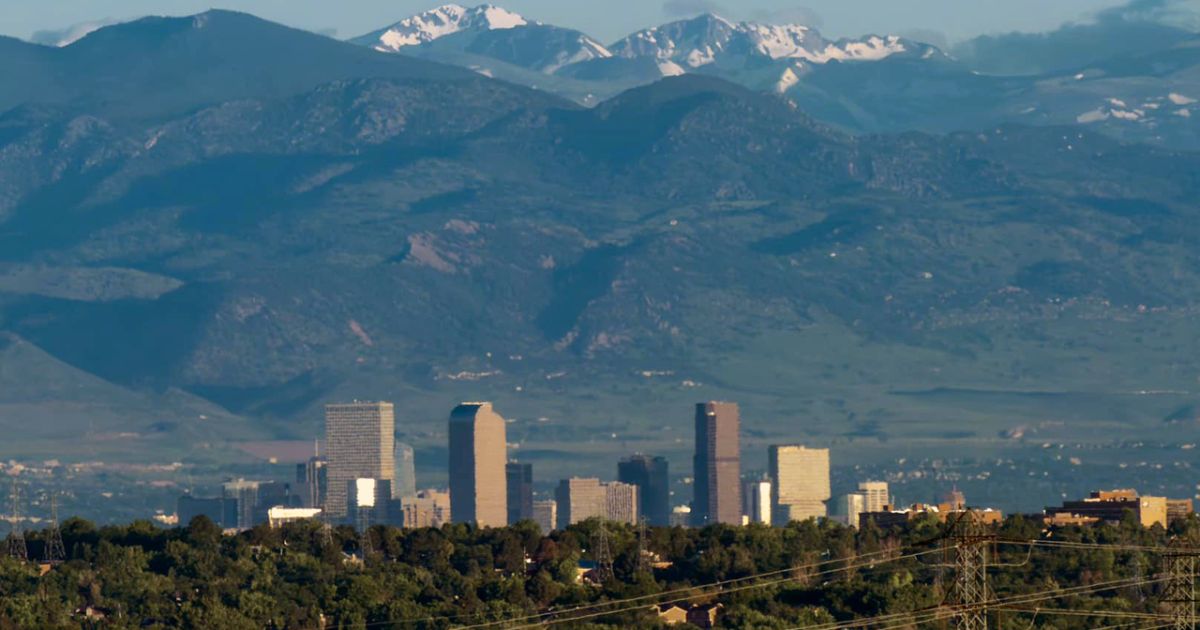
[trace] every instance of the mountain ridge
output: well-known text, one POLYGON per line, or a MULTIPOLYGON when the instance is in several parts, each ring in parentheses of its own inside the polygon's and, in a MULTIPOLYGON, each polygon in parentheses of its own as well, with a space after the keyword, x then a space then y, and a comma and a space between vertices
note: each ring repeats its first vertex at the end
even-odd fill
MULTIPOLYGON (((743 403, 748 455, 786 439, 835 444, 850 459, 945 451, 990 458, 1055 440, 1101 444, 1119 430, 1169 442, 1171 411, 1195 403, 1194 314, 1200 312, 1198 154, 1112 139, 1090 126, 997 125, 960 133, 846 133, 789 98, 701 73, 663 79, 587 108, 537 90, 467 72, 366 76, 358 63, 332 64, 279 90, 229 85, 187 108, 163 107, 153 116, 108 116, 111 109, 155 95, 136 63, 112 72, 134 89, 110 103, 103 88, 70 103, 23 103, 0 114, 0 332, 22 352, 0 353, 0 373, 19 376, 31 356, 40 364, 0 417, 9 432, 52 417, 46 436, 83 435, 76 443, 0 444, 3 456, 89 457, 86 403, 68 392, 93 392, 106 427, 122 418, 143 448, 125 457, 204 459, 194 440, 306 439, 320 432, 322 402, 346 399, 395 399, 402 433, 430 453, 441 452, 448 401, 492 398, 511 420, 511 441, 546 474, 604 474, 612 455, 631 449, 685 457, 690 403, 725 398, 743 403), (1054 391, 1062 405, 1044 409, 1027 391, 1054 391), (1015 425, 1040 426, 1028 441, 1011 437, 1015 425), (1183 392, 1166 396, 1113 396, 1141 390, 1183 392)), ((438 70, 417 60, 307 36, 294 41, 321 54, 438 70)), ((211 65, 213 76, 242 78, 225 52, 203 47, 193 63, 211 65)), ((116 49, 134 50, 146 40, 119 29, 102 37, 131 37, 116 49)))
MULTIPOLYGON (((1120 21, 1105 13, 1094 26, 1078 25, 1026 40, 1013 36, 981 37, 975 50, 957 46, 951 51, 891 34, 829 40, 807 25, 734 22, 709 12, 638 31, 605 47, 583 33, 528 20, 500 29, 477 26, 391 50, 409 55, 458 65, 486 75, 548 91, 591 107, 635 86, 682 74, 709 74, 758 90, 783 94, 825 122, 852 133, 920 131, 939 133, 982 129, 1010 123, 1041 125, 1092 125, 1118 138, 1200 151, 1200 129, 1191 108, 1161 108, 1168 93, 1200 95, 1200 61, 1185 46, 1195 35, 1177 27, 1120 21), (1106 56, 1090 43, 1087 55, 1045 61, 1046 68, 1017 68, 1010 75, 993 72, 1004 67, 999 47, 1027 45, 1053 51, 1074 40, 1093 42, 1116 36, 1123 27, 1131 30, 1130 40, 1106 56), (1109 100, 1140 103, 1129 108, 1109 108, 1109 100), (1153 41, 1152 33, 1163 33, 1162 42, 1153 41)), ((468 11, 480 13, 496 8, 484 5, 468 11)), ((379 37, 354 40, 369 46, 379 37)))

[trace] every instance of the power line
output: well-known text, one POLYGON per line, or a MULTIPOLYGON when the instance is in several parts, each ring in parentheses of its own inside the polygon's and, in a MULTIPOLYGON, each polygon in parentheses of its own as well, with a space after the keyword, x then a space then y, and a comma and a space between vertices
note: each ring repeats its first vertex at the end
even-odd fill
MULTIPOLYGON (((1012 596, 1005 598, 991 600, 985 603, 989 607, 996 607, 1011 604, 1026 604, 1072 596, 1113 590, 1127 587, 1140 580, 1121 579, 1091 585, 1050 590, 1012 596)), ((841 630, 866 624, 897 621, 914 615, 948 617, 956 613, 955 611, 941 607, 915 611, 908 611, 863 619, 859 619, 801 628, 794 628, 789 630, 841 630)), ((1166 580, 1163 576, 1152 580, 1141 580, 1145 584, 1161 583, 1166 580)))
MULTIPOLYGON (((531 624, 515 626, 514 630, 576 621, 626 612, 638 606, 621 606, 638 602, 647 602, 680 593, 692 594, 671 600, 652 602, 656 604, 678 603, 789 582, 792 578, 762 581, 730 588, 724 588, 739 583, 842 562, 853 562, 892 553, 885 550, 849 558, 835 559, 699 585, 685 587, 654 594, 595 603, 562 610, 545 612, 458 627, 458 630, 472 630, 535 620, 542 620, 531 624), (547 618, 586 612, 569 618, 553 619, 547 618), (698 593, 694 591, 715 588, 719 591, 698 593)), ((1019 596, 1015 599, 988 600, 983 603, 990 608, 1012 603, 1030 603, 1139 585, 1161 583, 1165 578, 1151 579, 1133 578, 1080 587, 1038 592, 1019 596)), ((857 620, 826 626, 812 626, 797 630, 836 630, 861 626, 865 623, 895 621, 916 615, 936 620, 947 618, 955 613, 942 607, 919 611, 909 611, 888 616, 857 620)), ((1163 547, 1037 540, 994 539, 997 543, 1021 545, 1052 546, 1069 546, 1081 548, 1163 552, 1163 547)), ((862 562, 815 573, 814 577, 929 555, 942 552, 935 549, 876 561, 862 562)), ((447 615, 369 623, 365 624, 367 628, 404 624, 437 621, 451 621, 478 615, 465 613, 456 615, 447 615)))
MULTIPOLYGON (((558 611, 551 611, 515 618, 478 624, 463 628, 480 628, 491 627, 503 624, 567 614, 638 601, 646 601, 683 593, 693 593, 689 597, 673 601, 655 602, 656 603, 673 603, 697 598, 695 591, 705 589, 720 588, 758 579, 786 574, 792 574, 797 571, 816 568, 827 565, 887 555, 892 552, 884 550, 850 558, 834 559, 746 576, 665 591, 659 593, 595 603, 558 611)), ((926 555, 939 552, 935 550, 885 560, 889 562, 926 555)), ((793 580, 789 577, 782 580, 754 583, 754 587, 765 586, 793 580)), ((872 565, 873 561, 837 570, 841 571, 872 565)), ((605 611, 606 615, 615 611, 605 611)), ((460 615, 459 618, 469 615, 460 615)))
POLYGON ((956 610, 955 627, 959 630, 987 630, 987 610, 986 603, 990 598, 987 570, 989 548, 994 539, 977 520, 973 512, 965 511, 960 513, 954 524, 954 567, 955 575, 948 598, 950 606, 956 610))
MULTIPOLYGON (((796 581, 793 577, 765 581, 729 588, 724 588, 715 592, 699 593, 664 601, 653 602, 657 605, 682 603, 701 598, 712 597, 796 581)), ((515 626, 511 630, 518 630, 540 626, 551 626, 556 624, 573 622, 626 612, 633 609, 645 606, 645 603, 634 606, 625 606, 610 610, 605 610, 559 619, 543 619, 538 622, 515 626)), ((827 570, 808 575, 809 578, 840 573, 856 569, 873 567, 874 563, 861 563, 827 570)), ((894 561, 940 553, 940 550, 930 550, 890 559, 894 561)), ((515 621, 515 620, 468 626, 462 626, 458 630, 472 630, 515 621)), ((528 617, 527 619, 552 615, 557 613, 545 613, 528 617)), ((617 603, 623 600, 615 600, 607 604, 617 603)), ((801 567, 788 570, 793 573, 801 567)), ((694 587, 686 590, 695 590, 699 587, 694 587)), ((661 597, 658 595, 647 597, 661 597)))
POLYGON ((1174 630, 1194 630, 1196 622, 1196 589, 1195 584, 1198 553, 1185 549, 1183 539, 1175 537, 1162 557, 1164 573, 1168 576, 1162 600, 1168 607, 1174 630))

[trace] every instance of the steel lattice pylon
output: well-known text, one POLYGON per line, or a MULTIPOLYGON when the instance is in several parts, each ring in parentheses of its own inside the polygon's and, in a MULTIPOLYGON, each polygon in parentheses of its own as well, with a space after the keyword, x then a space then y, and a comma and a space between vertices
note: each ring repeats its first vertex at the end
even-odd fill
POLYGON ((640 573, 651 573, 650 553, 647 547, 647 525, 645 516, 641 516, 638 521, 638 534, 637 571, 640 573))
POLYGON ((66 561, 66 553, 59 526, 56 495, 51 494, 51 524, 47 533, 45 553, 45 561, 50 564, 58 564, 66 561))
POLYGON ((993 540, 971 511, 963 511, 958 514, 953 526, 953 533, 949 541, 953 546, 947 550, 953 554, 953 565, 954 575, 950 584, 947 602, 954 613, 953 622, 957 630, 987 630, 987 604, 991 597, 987 574, 989 550, 993 540))
POLYGON ((12 481, 11 496, 11 532, 7 541, 7 553, 9 557, 22 561, 28 561, 28 553, 20 516, 20 491, 15 476, 12 481))
POLYGON ((595 534, 594 546, 595 576, 596 581, 602 584, 606 584, 614 579, 613 564, 613 560, 610 545, 609 537, 606 523, 600 522, 597 530, 595 534))
POLYGON ((1162 601, 1167 606, 1173 630, 1193 630, 1196 626, 1197 617, 1196 608, 1196 588, 1195 584, 1197 564, 1197 554, 1188 540, 1180 538, 1176 538, 1171 541, 1167 551, 1163 554, 1163 570, 1166 579, 1162 601))

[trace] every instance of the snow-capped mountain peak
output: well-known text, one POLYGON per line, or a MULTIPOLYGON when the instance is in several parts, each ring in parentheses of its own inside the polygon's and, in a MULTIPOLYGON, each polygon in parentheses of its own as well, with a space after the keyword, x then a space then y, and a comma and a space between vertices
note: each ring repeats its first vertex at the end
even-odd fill
POLYGON ((469 8, 455 4, 448 4, 402 20, 384 29, 356 38, 355 43, 363 43, 385 52, 395 52, 404 47, 424 44, 452 34, 467 30, 483 31, 509 29, 530 24, 523 16, 491 4, 469 8))
POLYGON ((749 22, 731 22, 711 13, 637 32, 612 46, 613 54, 628 58, 650 57, 660 61, 671 61, 686 67, 694 68, 723 61, 737 63, 752 57, 767 58, 774 60, 801 60, 817 64, 833 61, 873 61, 906 51, 904 41, 894 36, 882 37, 872 36, 856 40, 829 41, 811 27, 799 24, 774 25, 749 22))
POLYGON ((662 61, 682 62, 691 67, 697 67, 711 62, 717 54, 725 50, 738 33, 739 25, 714 14, 708 13, 690 19, 678 21, 634 33, 608 48, 617 56, 627 58, 649 57, 662 61))

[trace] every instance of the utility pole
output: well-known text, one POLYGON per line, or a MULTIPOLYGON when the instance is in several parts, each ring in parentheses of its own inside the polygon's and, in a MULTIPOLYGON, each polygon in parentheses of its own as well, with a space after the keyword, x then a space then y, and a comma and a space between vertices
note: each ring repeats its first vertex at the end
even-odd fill
POLYGON ((595 534, 594 547, 594 559, 596 563, 596 580, 602 584, 607 584, 614 578, 613 561, 607 529, 607 524, 601 521, 595 534))
POLYGON ((66 560, 66 553, 59 526, 57 506, 57 495, 51 492, 51 524, 46 536, 45 561, 49 564, 60 564, 66 560))
POLYGON ((28 553, 20 516, 20 499, 19 488, 16 477, 12 478, 11 499, 11 532, 7 542, 8 556, 23 562, 28 560, 28 553))
POLYGON ((1196 589, 1195 585, 1198 553, 1192 548, 1187 539, 1174 537, 1170 542, 1167 550, 1163 555, 1163 569, 1166 579, 1162 601, 1166 605, 1171 622, 1170 629, 1175 630, 1194 630, 1197 621, 1196 604, 1196 589))
POLYGON ((964 509, 953 524, 953 532, 948 541, 951 546, 946 550, 953 555, 953 579, 949 587, 948 600, 953 616, 953 627, 957 630, 987 630, 987 603, 991 597, 987 574, 988 557, 993 538, 978 521, 974 513, 964 509))

